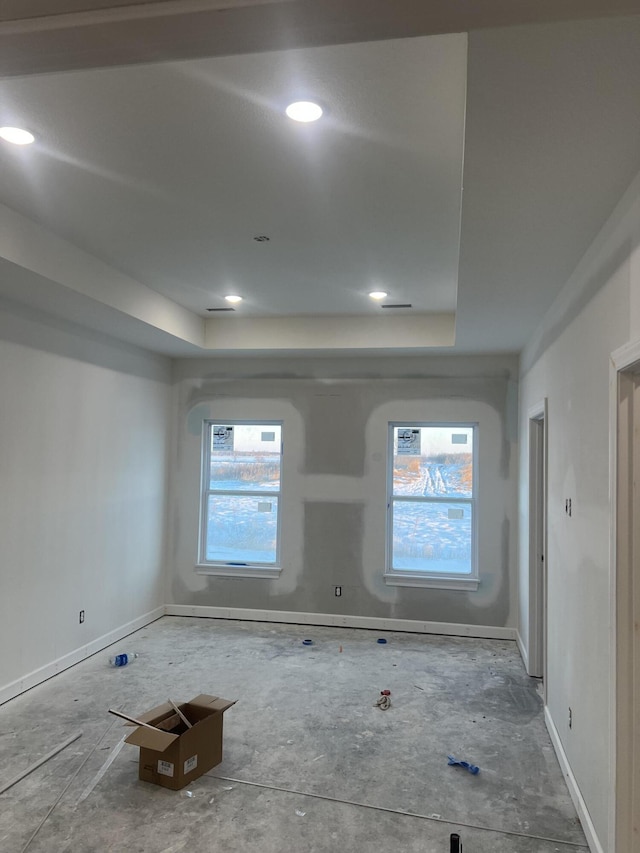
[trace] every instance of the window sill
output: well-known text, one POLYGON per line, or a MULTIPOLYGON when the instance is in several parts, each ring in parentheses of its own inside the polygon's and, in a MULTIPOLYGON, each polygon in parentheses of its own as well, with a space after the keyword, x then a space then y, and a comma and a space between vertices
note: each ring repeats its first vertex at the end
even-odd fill
POLYGON ((477 591, 480 582, 478 578, 447 576, 425 576, 420 574, 397 571, 384 573, 385 584, 395 586, 418 587, 426 588, 447 589, 465 591, 477 591))
POLYGON ((225 577, 275 579, 279 578, 281 571, 281 567, 274 567, 239 565, 213 564, 196 564, 196 574, 225 577))

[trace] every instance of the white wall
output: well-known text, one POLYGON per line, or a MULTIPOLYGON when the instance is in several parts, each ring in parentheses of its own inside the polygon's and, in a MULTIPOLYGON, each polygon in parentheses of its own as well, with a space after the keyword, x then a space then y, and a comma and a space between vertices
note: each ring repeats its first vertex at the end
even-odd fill
POLYGON ((397 619, 476 626, 512 627, 516 625, 517 453, 517 358, 511 356, 466 358, 445 356, 428 358, 184 360, 176 364, 174 465, 171 496, 168 605, 265 610, 397 619), (476 591, 413 588, 385 585, 386 470, 388 422, 400 420, 478 422, 479 560, 480 588, 476 591), (282 572, 278 579, 215 577, 196 573, 198 534, 202 423, 206 419, 282 419, 284 444, 281 548, 282 572), (336 599, 333 585, 342 585, 342 596, 336 599))
POLYGON ((520 532, 519 549, 520 635, 526 650, 529 642, 528 597, 528 411, 545 397, 548 401, 548 541, 546 559, 548 575, 548 709, 602 850, 606 850, 612 791, 610 779, 611 757, 609 753, 611 660, 609 547, 611 518, 609 488, 609 373, 610 353, 640 333, 640 270, 637 259, 640 230, 640 176, 634 183, 554 303, 543 324, 522 355, 520 385, 520 532), (565 514, 565 498, 572 498, 572 517, 565 514), (573 712, 573 726, 569 729, 569 706, 573 712))
POLYGON ((54 320, 37 320, 28 309, 5 303, 0 306, 0 591, 0 702, 38 681, 38 674, 47 675, 100 646, 100 639, 164 605, 163 555, 170 390, 170 362, 54 320), (79 625, 79 610, 85 609, 86 622, 79 625))

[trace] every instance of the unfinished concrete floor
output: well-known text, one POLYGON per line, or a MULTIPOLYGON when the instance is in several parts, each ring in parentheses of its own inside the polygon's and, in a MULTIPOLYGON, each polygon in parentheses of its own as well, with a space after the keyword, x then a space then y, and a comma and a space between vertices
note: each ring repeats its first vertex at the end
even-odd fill
POLYGON ((264 853, 392 850, 410 853, 449 853, 449 834, 459 831, 465 853, 574 853, 588 848, 545 729, 536 682, 527 677, 513 642, 300 626, 167 617, 0 707, 0 785, 81 729, 82 737, 0 797, 0 849, 5 853, 55 853, 249 851, 264 853), (135 715, 167 700, 186 701, 202 691, 239 700, 225 715, 224 762, 179 793, 137 780, 137 747, 122 744, 122 722, 106 713, 110 706, 135 715), (114 651, 138 651, 141 657, 125 669, 110 669, 106 658, 114 651), (477 777, 446 763, 449 753, 480 766, 477 777), (385 712, 373 706, 382 689, 391 689, 393 706, 385 712))

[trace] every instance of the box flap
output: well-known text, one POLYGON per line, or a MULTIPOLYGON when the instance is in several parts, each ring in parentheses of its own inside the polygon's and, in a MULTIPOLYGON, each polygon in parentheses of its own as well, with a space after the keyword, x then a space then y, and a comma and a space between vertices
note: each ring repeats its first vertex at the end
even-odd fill
POLYGON ((155 727, 164 731, 175 732, 176 728, 182 727, 183 731, 185 727, 179 716, 175 713, 170 716, 160 720, 156 720, 153 724, 155 727))
POLYGON ((189 701, 187 704, 194 707, 206 709, 223 712, 235 704, 236 704, 237 700, 230 700, 206 694, 202 694, 189 701))
POLYGON ((154 720, 162 719, 169 715, 173 715, 175 713, 172 707, 169 703, 164 703, 144 713, 136 716, 140 721, 153 724, 154 720))
POLYGON ((173 734, 140 726, 125 739, 124 742, 162 752, 170 746, 178 737, 178 735, 173 734))

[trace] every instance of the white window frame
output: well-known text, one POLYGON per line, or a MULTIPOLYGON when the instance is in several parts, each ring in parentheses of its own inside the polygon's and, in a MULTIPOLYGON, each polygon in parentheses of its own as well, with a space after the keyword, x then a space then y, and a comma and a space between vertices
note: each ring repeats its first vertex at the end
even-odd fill
POLYGON ((463 590, 477 590, 480 583, 478 566, 478 422, 441 422, 427 421, 421 422, 395 421, 388 424, 387 453, 387 485, 386 554, 384 580, 387 585, 463 590), (471 539, 471 573, 463 575, 392 568, 393 544, 393 502, 442 503, 467 503, 471 506, 472 516, 471 539), (393 486, 394 430, 401 427, 420 428, 472 429, 472 494, 470 498, 453 496, 449 497, 393 496, 393 486))
POLYGON ((198 574, 247 578, 278 578, 281 572, 281 560, 280 556, 282 503, 283 453, 283 421, 270 419, 206 419, 203 423, 199 531, 198 561, 195 569, 198 574), (275 563, 207 561, 206 556, 208 509, 208 499, 211 494, 263 498, 277 498, 276 543, 276 554, 275 563), (280 481, 278 490, 247 489, 243 490, 223 490, 210 488, 211 440, 212 427, 221 425, 228 426, 280 426, 280 481))

